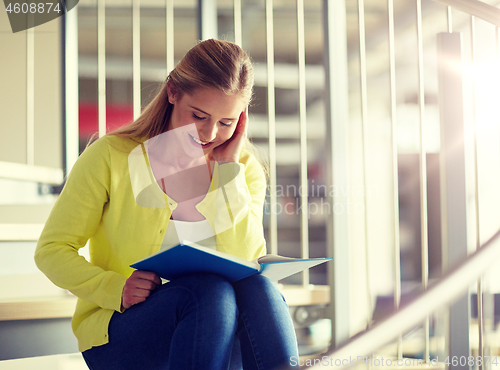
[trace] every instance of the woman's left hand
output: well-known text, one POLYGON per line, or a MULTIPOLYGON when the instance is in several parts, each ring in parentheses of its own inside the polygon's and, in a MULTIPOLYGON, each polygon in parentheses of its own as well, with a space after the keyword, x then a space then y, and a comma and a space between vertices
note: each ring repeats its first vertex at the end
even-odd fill
POLYGON ((248 105, 240 115, 237 123, 236 128, 231 138, 222 144, 215 148, 212 152, 213 159, 218 162, 233 162, 238 163, 241 151, 244 145, 247 135, 248 111, 248 105))

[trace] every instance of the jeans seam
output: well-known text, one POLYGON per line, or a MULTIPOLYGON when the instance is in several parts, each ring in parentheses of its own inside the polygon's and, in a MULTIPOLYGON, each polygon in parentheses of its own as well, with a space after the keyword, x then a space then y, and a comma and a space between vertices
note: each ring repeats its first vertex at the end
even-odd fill
MULTIPOLYGON (((195 320, 196 324, 194 338, 197 338, 199 335, 199 329, 200 325, 199 318, 200 320, 198 305, 199 307, 199 303, 196 296, 191 290, 186 287, 182 286, 171 287, 170 289, 180 288, 188 292, 191 296, 195 304, 195 311, 196 315, 195 320)), ((198 353, 197 343, 196 339, 193 344, 193 353, 191 357, 191 364, 190 368, 192 369, 196 369, 195 359, 197 358, 196 353, 198 353)), ((171 356, 171 354, 169 354, 169 359, 171 356)))
MULTIPOLYGON (((196 315, 195 322, 196 320, 195 334, 195 338, 198 337, 198 332, 200 324, 199 321, 199 312, 198 308, 199 304, 195 294, 189 289, 187 287, 181 286, 172 286, 166 288, 159 291, 157 292, 160 294, 165 291, 175 289, 180 289, 188 292, 192 298, 195 304, 196 308, 195 313, 196 311, 196 315)), ((194 343, 193 350, 194 353, 191 357, 191 364, 190 369, 196 369, 194 362, 196 356, 194 356, 197 352, 196 344, 196 340, 194 343)), ((176 323, 176 328, 178 324, 180 320, 176 323)), ((169 359, 171 358, 171 354, 169 354, 169 359)))
POLYGON ((255 339, 248 327, 246 321, 245 314, 241 312, 242 322, 243 320, 243 325, 245 328, 245 332, 246 332, 250 342, 252 348, 252 352, 254 356, 255 362, 257 366, 258 369, 263 369, 263 365, 262 364, 261 359, 258 353, 257 347, 255 344, 255 339))

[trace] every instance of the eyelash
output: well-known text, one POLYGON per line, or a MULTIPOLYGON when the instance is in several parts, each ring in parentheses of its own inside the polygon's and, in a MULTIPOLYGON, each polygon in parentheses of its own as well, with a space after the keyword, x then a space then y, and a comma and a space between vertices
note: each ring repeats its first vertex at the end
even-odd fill
MULTIPOLYGON (((201 121, 206 119, 206 117, 201 117, 197 116, 194 112, 193 115, 192 113, 193 117, 194 118, 201 121)), ((219 121, 219 123, 225 127, 230 127, 232 123, 227 124, 219 121)))
POLYGON ((205 117, 201 117, 197 116, 194 112, 192 115, 194 116, 192 117, 198 120, 204 120, 207 118, 205 117))

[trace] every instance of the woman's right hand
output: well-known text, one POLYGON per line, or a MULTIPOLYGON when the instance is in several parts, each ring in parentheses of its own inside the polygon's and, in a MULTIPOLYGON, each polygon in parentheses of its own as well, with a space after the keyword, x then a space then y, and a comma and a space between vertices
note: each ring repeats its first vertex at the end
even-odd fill
POLYGON ((162 284, 160 278, 155 273, 146 271, 136 270, 132 274, 127 280, 123 289, 122 296, 122 308, 127 309, 133 305, 145 301, 152 291, 162 284))

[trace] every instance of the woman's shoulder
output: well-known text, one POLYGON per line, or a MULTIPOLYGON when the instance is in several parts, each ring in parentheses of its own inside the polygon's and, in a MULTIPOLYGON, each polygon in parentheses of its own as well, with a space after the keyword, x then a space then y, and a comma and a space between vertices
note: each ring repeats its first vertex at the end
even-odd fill
POLYGON ((116 151, 120 153, 129 154, 132 150, 145 141, 144 139, 124 137, 116 135, 105 135, 103 138, 106 142, 110 151, 116 151))
POLYGON ((72 183, 82 183, 87 182, 107 184, 114 175, 124 173, 124 169, 128 167, 128 158, 133 149, 138 146, 140 142, 112 135, 105 135, 90 143, 81 154, 75 163, 69 175, 68 180, 73 179, 72 183))
POLYGON ((106 135, 99 138, 88 145, 83 152, 81 156, 90 157, 100 156, 101 157, 113 157, 123 155, 128 155, 135 148, 143 142, 137 139, 133 139, 112 135, 106 135))

